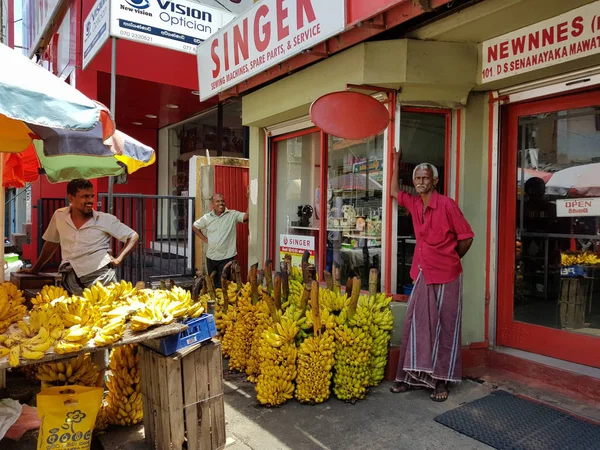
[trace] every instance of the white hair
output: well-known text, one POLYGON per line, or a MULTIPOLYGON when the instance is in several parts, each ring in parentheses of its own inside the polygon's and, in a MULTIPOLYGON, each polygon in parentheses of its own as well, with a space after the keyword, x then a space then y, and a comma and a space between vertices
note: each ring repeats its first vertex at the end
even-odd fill
POLYGON ((439 179, 438 169, 433 165, 429 163, 422 163, 418 165, 417 165, 413 171, 413 179, 417 178, 416 177, 416 174, 418 170, 430 170, 434 179, 439 179))

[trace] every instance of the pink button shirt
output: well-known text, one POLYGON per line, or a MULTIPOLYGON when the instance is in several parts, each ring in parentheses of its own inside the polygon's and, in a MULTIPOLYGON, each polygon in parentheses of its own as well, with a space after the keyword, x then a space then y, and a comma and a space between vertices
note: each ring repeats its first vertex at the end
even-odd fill
POLYGON ((411 215, 416 237, 416 246, 410 274, 415 281, 421 268, 427 284, 444 284, 455 280, 462 272, 461 262, 456 250, 458 241, 473 238, 474 234, 455 201, 434 191, 423 214, 423 203, 420 196, 414 196, 402 191, 398 195, 398 205, 406 208, 411 215))

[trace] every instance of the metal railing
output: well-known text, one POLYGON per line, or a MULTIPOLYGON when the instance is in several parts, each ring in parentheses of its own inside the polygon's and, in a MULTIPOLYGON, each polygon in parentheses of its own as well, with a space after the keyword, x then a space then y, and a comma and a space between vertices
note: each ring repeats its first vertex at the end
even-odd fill
MULTIPOLYGON (((195 241, 191 226, 195 216, 195 198, 191 197, 127 194, 113 194, 113 214, 125 224, 137 232, 139 236, 138 246, 126 259, 118 269, 119 278, 134 282, 141 281, 150 282, 154 279, 160 278, 164 279, 190 276, 194 275, 195 241)), ((98 194, 98 210, 108 211, 108 193, 98 194)), ((116 254, 122 249, 123 243, 115 243, 112 253, 116 254)))
MULTIPOLYGON (((38 255, 40 254, 44 243, 42 237, 49 224, 52 217, 55 211, 66 206, 67 202, 66 198, 43 198, 38 200, 36 208, 37 210, 37 249, 38 255)), ((61 260, 60 248, 53 256, 51 260, 47 264, 47 268, 49 267, 58 268, 61 260)))

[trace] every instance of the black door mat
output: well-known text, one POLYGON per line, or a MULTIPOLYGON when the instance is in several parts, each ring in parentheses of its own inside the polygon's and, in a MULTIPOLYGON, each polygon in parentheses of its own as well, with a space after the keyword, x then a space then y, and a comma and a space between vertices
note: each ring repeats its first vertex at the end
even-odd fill
POLYGON ((580 419, 546 406, 516 397, 505 391, 499 390, 485 397, 447 412, 435 418, 437 422, 499 450, 600 450, 600 426, 580 419))

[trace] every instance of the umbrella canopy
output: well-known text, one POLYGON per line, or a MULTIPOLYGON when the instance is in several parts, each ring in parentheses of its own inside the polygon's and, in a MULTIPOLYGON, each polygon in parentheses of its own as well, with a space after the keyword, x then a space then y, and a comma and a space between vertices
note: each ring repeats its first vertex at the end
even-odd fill
POLYGON ((92 100, 42 67, 34 63, 18 52, 0 43, 0 117, 0 151, 6 153, 24 152, 31 144, 34 133, 30 125, 59 129, 67 129, 81 131, 93 130, 99 123, 104 139, 108 139, 114 132, 114 124, 106 107, 92 100))
POLYGON ((519 167, 517 178, 519 183, 529 180, 531 178, 541 178, 544 182, 548 182, 548 180, 552 177, 552 173, 530 169, 525 169, 522 171, 519 167), (524 172, 524 174, 521 173, 524 172), (524 180, 521 179, 524 178, 524 180))
POLYGON ((562 196, 572 195, 578 197, 596 197, 600 196, 600 163, 594 163, 567 168, 554 173, 546 185, 546 193, 551 195, 562 196))
POLYGON ((25 152, 21 157, 5 155, 6 168, 2 174, 6 179, 4 186, 22 187, 25 182, 35 181, 40 167, 51 182, 68 181, 75 178, 94 178, 120 175, 126 172, 131 173, 154 162, 155 158, 153 149, 116 130, 109 111, 102 104, 95 102, 49 72, 10 48, 0 44, 0 142, 0 152, 9 153, 25 152))

